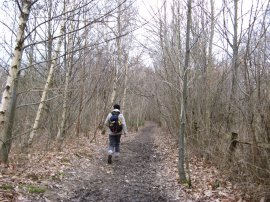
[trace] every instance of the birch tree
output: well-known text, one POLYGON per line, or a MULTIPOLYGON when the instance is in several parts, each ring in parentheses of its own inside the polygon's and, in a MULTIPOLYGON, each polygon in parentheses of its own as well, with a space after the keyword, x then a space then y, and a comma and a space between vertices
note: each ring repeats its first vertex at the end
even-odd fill
MULTIPOLYGON (((32 144, 34 136, 35 136, 40 125, 40 120, 42 112, 43 109, 46 101, 46 97, 48 92, 51 81, 54 71, 57 66, 57 63, 61 47, 64 39, 63 35, 65 30, 66 17, 62 21, 61 27, 60 30, 60 36, 62 36, 58 40, 57 46, 51 61, 47 79, 43 90, 39 106, 37 111, 36 116, 32 130, 30 134, 29 139, 27 144, 30 146, 32 144)), ((63 15, 66 11, 66 4, 64 4, 63 15)))
MULTIPOLYGON (((28 0, 23 0, 20 9, 21 13, 19 19, 18 29, 15 46, 12 60, 11 65, 9 69, 9 74, 6 83, 2 98, 0 105, 0 161, 7 163, 8 159, 8 155, 10 150, 11 145, 12 131, 14 115, 14 110, 16 103, 16 88, 17 88, 20 69, 23 52, 24 46, 24 39, 25 31, 30 12, 31 6, 34 4, 28 0)), ((20 6, 19 1, 18 4, 20 6)))

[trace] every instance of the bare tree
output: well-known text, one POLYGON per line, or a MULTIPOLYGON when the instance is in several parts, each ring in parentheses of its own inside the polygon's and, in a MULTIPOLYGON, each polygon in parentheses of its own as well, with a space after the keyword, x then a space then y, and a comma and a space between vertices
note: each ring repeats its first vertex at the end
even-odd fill
POLYGON ((239 64, 238 59, 238 51, 239 47, 238 36, 238 0, 234 0, 234 12, 233 31, 234 29, 233 38, 233 44, 231 44, 231 47, 233 51, 232 64, 232 81, 230 98, 229 109, 228 108, 229 114, 228 123, 227 128, 228 126, 228 131, 230 131, 235 130, 231 128, 234 127, 235 127, 236 121, 236 114, 234 109, 232 109, 236 106, 237 100, 237 83, 239 82, 238 71, 239 64))
POLYGON ((1 140, 0 145, 0 161, 7 163, 8 159, 8 155, 10 150, 11 145, 12 131, 15 109, 18 80, 20 70, 21 62, 24 46, 24 42, 25 38, 24 38, 26 26, 29 16, 31 7, 33 4, 31 1, 25 0, 22 3, 22 8, 20 8, 21 13, 19 20, 19 28, 17 34, 15 47, 14 51, 14 55, 12 59, 11 65, 9 69, 9 73, 6 84, 5 89, 3 93, 2 98, 0 109, 0 136, 1 140))
POLYGON ((127 89, 128 73, 128 67, 129 69, 128 58, 129 58, 128 53, 127 53, 125 57, 124 66, 124 89, 123 93, 122 106, 122 112, 124 115, 126 105, 127 93, 127 89))
POLYGON ((182 100, 180 120, 181 121, 180 125, 179 136, 179 175, 181 182, 186 182, 186 178, 185 169, 184 164, 185 166, 185 145, 186 125, 186 113, 187 109, 188 93, 187 89, 188 81, 188 70, 189 66, 190 48, 190 40, 191 22, 191 18, 192 0, 188 0, 187 9, 187 19, 186 40, 186 45, 185 62, 183 70, 183 77, 184 75, 183 81, 183 85, 182 100))
MULTIPOLYGON (((57 139, 61 142, 63 141, 63 137, 65 133, 66 122, 68 110, 68 92, 71 74, 73 63, 73 55, 74 55, 72 51, 74 49, 74 45, 73 34, 69 34, 68 37, 68 45, 67 56, 68 54, 67 63, 67 69, 65 75, 65 79, 63 97, 63 108, 60 125, 57 135, 57 139)), ((74 31, 75 27, 74 22, 73 22, 69 25, 71 28, 71 32, 74 31)), ((67 29, 67 26, 64 28, 67 29)))
MULTIPOLYGON (((46 101, 46 97, 48 92, 51 81, 54 71, 57 66, 57 62, 62 44, 64 39, 63 35, 65 30, 65 27, 66 19, 63 19, 62 22, 60 30, 60 36, 63 36, 58 39, 57 47, 52 58, 52 61, 51 61, 47 79, 43 90, 39 106, 37 112, 33 127, 29 137, 29 139, 27 143, 30 146, 32 144, 34 136, 35 136, 40 125, 40 120, 42 112, 43 109, 46 101)), ((63 13, 67 12, 66 11, 66 3, 64 6, 63 13)))

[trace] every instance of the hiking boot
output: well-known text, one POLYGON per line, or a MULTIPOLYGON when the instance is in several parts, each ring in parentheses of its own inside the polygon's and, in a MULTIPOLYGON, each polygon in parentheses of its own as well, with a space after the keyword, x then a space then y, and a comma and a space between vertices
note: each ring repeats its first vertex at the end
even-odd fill
POLYGON ((112 155, 108 155, 108 164, 111 164, 112 162, 112 155))

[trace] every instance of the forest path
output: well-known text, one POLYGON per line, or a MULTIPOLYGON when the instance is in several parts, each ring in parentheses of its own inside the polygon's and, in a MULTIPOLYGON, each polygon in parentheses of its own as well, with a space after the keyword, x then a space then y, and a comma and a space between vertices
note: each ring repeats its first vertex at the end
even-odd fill
POLYGON ((124 201, 133 202, 167 201, 188 201, 185 192, 180 190, 176 180, 164 175, 170 174, 166 170, 167 165, 164 160, 166 158, 163 154, 162 149, 162 145, 155 144, 162 134, 157 132, 157 127, 154 123, 149 123, 137 133, 122 138, 121 151, 121 155, 118 161, 113 160, 112 164, 107 164, 106 148, 101 148, 98 152, 99 155, 93 156, 85 165, 84 158, 79 159, 73 163, 74 167, 66 173, 65 178, 58 188, 46 193, 41 201, 64 201, 68 202, 91 201, 124 201))
POLYGON ((190 170, 192 182, 192 186, 189 188, 178 183, 178 150, 174 139, 165 131, 164 131, 155 124, 149 122, 136 133, 130 133, 127 137, 123 136, 121 147, 121 156, 118 162, 114 160, 112 164, 107 163, 108 136, 104 135, 98 134, 94 143, 90 141, 91 134, 83 134, 79 137, 75 138, 74 137, 66 138, 62 150, 57 152, 55 144, 49 151, 37 150, 33 153, 29 154, 20 154, 14 153, 13 158, 13 163, 8 167, 0 167, 0 201, 7 202, 13 201, 20 202, 98 202, 102 201, 107 202, 171 202, 175 201, 188 202, 206 202, 210 201, 219 202, 245 202, 254 201, 248 193, 241 189, 239 184, 228 181, 228 177, 218 170, 212 165, 195 156, 190 157, 190 170), (19 163, 21 157, 24 164, 19 163))

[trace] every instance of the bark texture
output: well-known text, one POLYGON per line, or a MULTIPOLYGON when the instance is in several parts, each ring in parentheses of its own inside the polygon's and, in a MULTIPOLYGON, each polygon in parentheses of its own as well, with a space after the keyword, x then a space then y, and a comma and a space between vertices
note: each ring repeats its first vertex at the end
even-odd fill
POLYGON ((184 75, 183 83, 182 104, 181 108, 180 121, 179 145, 179 173, 180 181, 182 182, 186 182, 185 163, 185 144, 186 124, 186 117, 187 105, 188 93, 187 88, 188 78, 188 74, 190 51, 190 40, 191 20, 191 10, 192 0, 188 1, 187 19, 186 40, 186 45, 185 62, 183 70, 183 77, 184 75))
POLYGON ((24 45, 24 40, 25 31, 30 12, 31 5, 31 1, 24 0, 22 3, 22 9, 21 14, 19 20, 19 28, 17 34, 15 47, 12 60, 11 65, 9 69, 9 74, 7 78, 6 85, 2 97, 0 108, 0 161, 7 163, 8 159, 8 155, 11 144, 12 134, 12 125, 15 114, 16 95, 16 89, 15 85, 18 85, 18 77, 20 69, 24 45))

